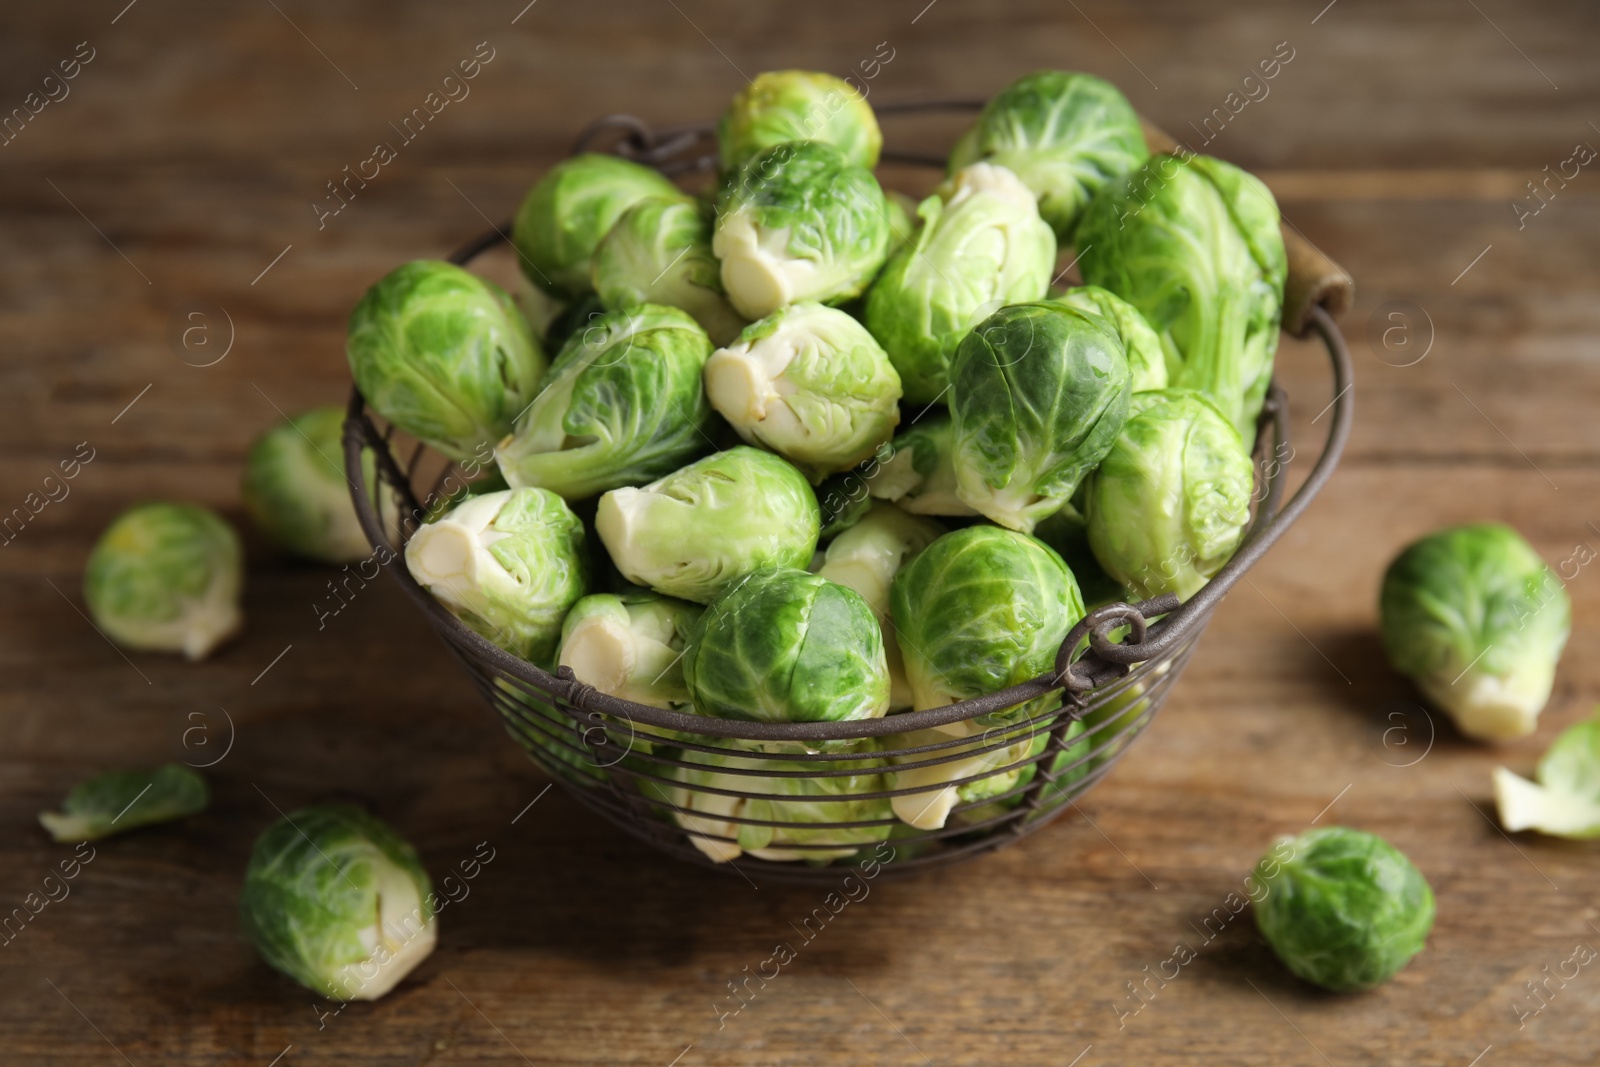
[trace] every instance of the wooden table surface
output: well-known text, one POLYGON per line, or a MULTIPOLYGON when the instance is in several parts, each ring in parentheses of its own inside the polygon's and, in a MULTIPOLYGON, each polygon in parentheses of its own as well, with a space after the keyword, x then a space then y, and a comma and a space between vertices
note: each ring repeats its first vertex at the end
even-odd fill
MULTIPOLYGON (((1493 820, 1488 773, 1501 762, 1525 774, 1557 730, 1591 711, 1600 691, 1600 568, 1576 570, 1573 635, 1538 736, 1493 750, 1465 742, 1385 666, 1374 632, 1378 576, 1402 542, 1447 522, 1512 521, 1553 564, 1600 543, 1595 403, 1600 399, 1600 179, 1589 166, 1520 222, 1514 204, 1584 142, 1600 146, 1600 14, 1592 6, 1508 0, 996 3, 954 0, 764 5, 706 0, 409 2, 99 0, 10 6, 0 18, 0 110, 58 95, 0 149, 0 505, 8 513, 84 441, 94 458, 0 553, 0 913, 20 905, 72 849, 50 843, 34 820, 79 778, 110 767, 213 759, 214 808, 187 822, 101 843, 75 880, 0 950, 0 1062, 22 1064, 975 1064, 1592 1064, 1600 974, 1590 970, 1534 1000, 1528 986, 1600 936, 1599 847, 1501 834, 1493 820), (207 502, 242 525, 237 479, 247 441, 283 412, 344 399, 343 319, 366 285, 403 259, 438 255, 505 215, 590 116, 628 109, 663 122, 714 116, 750 73, 789 65, 845 72, 879 55, 872 100, 988 94, 1019 73, 1050 65, 1111 77, 1157 123, 1184 137, 1275 51, 1293 58, 1205 149, 1262 173, 1293 224, 1352 271, 1359 295, 1344 324, 1357 360, 1357 428, 1340 472, 1322 498, 1223 606, 1159 720, 1077 813, 1006 852, 913 881, 874 884, 736 1017, 712 1006, 819 902, 820 892, 745 881, 661 859, 554 790, 512 744, 398 589, 378 583, 318 627, 328 572, 281 562, 251 535, 246 635, 205 664, 115 651, 81 615, 80 570, 96 534, 125 505, 154 496, 207 502), (442 916, 439 950, 388 999, 333 1013, 260 963, 239 933, 235 903, 251 839, 283 809, 330 798, 355 799, 403 830, 438 879, 487 843, 495 857, 442 916), (1427 948, 1393 983, 1363 996, 1329 996, 1289 978, 1242 914, 1209 942, 1199 932, 1275 837, 1316 823, 1366 827, 1408 852, 1436 889, 1439 915, 1427 948), (321 220, 312 205, 473 53, 489 57, 477 79, 338 214, 321 220), (1197 954, 1175 979, 1130 993, 1183 942, 1197 954), (226 356, 211 365, 173 338, 198 321, 226 356), (43 81, 77 54, 75 79, 43 81)), ((1293 395, 1300 470, 1315 453, 1331 391, 1317 348, 1286 341, 1279 372, 1293 395)), ((938 142, 949 130, 890 128, 891 143, 938 142)))

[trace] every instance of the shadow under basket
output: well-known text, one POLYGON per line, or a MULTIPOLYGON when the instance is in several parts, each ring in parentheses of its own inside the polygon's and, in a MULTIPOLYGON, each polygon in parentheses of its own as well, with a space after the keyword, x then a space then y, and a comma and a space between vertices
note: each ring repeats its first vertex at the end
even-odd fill
MULTIPOLYGON (((761 880, 837 883, 838 867, 874 863, 888 876, 955 863, 1008 844, 1045 825, 1103 777, 1150 723, 1183 669, 1218 602, 1301 514, 1333 473, 1353 418, 1350 355, 1332 315, 1349 305, 1350 278, 1292 231, 1284 232, 1291 274, 1286 290, 1285 329, 1298 336, 1319 335, 1332 363, 1334 395, 1326 444, 1302 486, 1285 501, 1289 434, 1286 394, 1273 382, 1260 418, 1256 443, 1255 513, 1243 543, 1229 563, 1186 603, 1170 595, 1137 604, 1109 604, 1093 610, 1065 636, 1052 673, 992 694, 943 707, 857 722, 780 724, 715 719, 648 706, 601 694, 562 668, 554 676, 504 651, 465 626, 413 579, 400 558, 388 570, 431 623, 529 756, 579 800, 624 830, 681 859, 761 880)), ((386 523, 373 503, 379 487, 368 484, 360 453, 372 448, 378 480, 395 492, 404 515, 423 516, 453 469, 443 457, 396 434, 353 389, 343 438, 357 515, 376 552, 400 555, 417 522, 386 523)), ((673 174, 714 168, 715 153, 710 124, 657 132, 630 116, 609 116, 588 127, 575 150, 592 150, 597 138, 621 135, 608 150, 673 174)), ((475 239, 450 258, 462 265, 508 238, 508 225, 475 239)), ((880 107, 879 116, 977 107, 974 101, 880 107)), ((884 152, 886 162, 942 165, 942 160, 884 152)), ((1171 147, 1158 130, 1146 126, 1152 149, 1171 147)))

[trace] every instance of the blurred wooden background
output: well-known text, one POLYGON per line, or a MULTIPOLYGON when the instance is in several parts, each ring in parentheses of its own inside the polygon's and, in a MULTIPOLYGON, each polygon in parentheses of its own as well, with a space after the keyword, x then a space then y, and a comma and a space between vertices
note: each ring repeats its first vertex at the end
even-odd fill
MULTIPOLYGON (((1595 847, 1502 835, 1491 820, 1489 769, 1503 762, 1524 773, 1558 728, 1588 713, 1600 694, 1600 570, 1576 570, 1573 637, 1540 735, 1495 751, 1464 743, 1385 667, 1374 633, 1377 578, 1401 542, 1448 521, 1513 521, 1554 564, 1599 543, 1600 175, 1540 186, 1581 143, 1600 146, 1600 12, 1586 5, 1498 0, 1010 3, 754 4, 703 0, 418 2, 100 0, 11 6, 0 17, 0 115, 37 107, 0 148, 0 507, 8 514, 85 441, 95 457, 0 553, 0 915, 20 906, 71 849, 49 843, 33 819, 80 777, 111 766, 213 760, 214 809, 190 822, 103 843, 70 887, 0 949, 0 1062, 24 1064, 871 1064, 1591 1064, 1600 977, 1587 972, 1535 1000, 1528 989, 1583 943, 1598 944, 1595 847), (438 255, 503 216, 591 116, 627 110, 661 123, 714 117, 748 74, 790 66, 846 72, 890 51, 871 83, 872 101, 986 94, 1041 66, 1085 69, 1116 81, 1146 115, 1182 138, 1274 53, 1293 56, 1205 149, 1259 172, 1296 226, 1354 273, 1359 298, 1344 324, 1357 360, 1358 428, 1339 477, 1302 522, 1224 605, 1165 711, 1126 761, 1073 814, 1015 849, 910 883, 875 884, 740 1014, 719 1022, 714 1006, 820 896, 674 865, 599 823, 532 769, 396 589, 376 584, 317 628, 328 572, 279 562, 252 538, 245 637, 205 664, 114 652, 78 613, 81 563, 114 512, 146 497, 199 499, 243 525, 236 482, 246 443, 279 413, 346 397, 343 320, 365 286, 403 259, 438 255), (235 900, 251 840, 281 809, 332 797, 358 800, 403 830, 440 878, 487 841, 496 857, 443 914, 440 949, 387 1000, 336 1014, 259 962, 237 931, 235 900), (1360 997, 1326 996, 1289 978, 1241 914, 1210 944, 1196 933, 1276 836, 1318 821, 1376 830, 1411 855, 1439 894, 1431 945, 1392 985, 1360 997), (474 52, 487 57, 478 78, 322 229, 313 205, 474 52), (1177 978, 1132 992, 1183 940, 1199 951, 1177 978), (213 348, 173 340, 198 322, 213 348)), ((1303 460, 1315 453, 1329 381, 1316 348, 1286 341, 1279 356, 1303 460)), ((953 128, 889 126, 890 143, 937 145, 953 128)))

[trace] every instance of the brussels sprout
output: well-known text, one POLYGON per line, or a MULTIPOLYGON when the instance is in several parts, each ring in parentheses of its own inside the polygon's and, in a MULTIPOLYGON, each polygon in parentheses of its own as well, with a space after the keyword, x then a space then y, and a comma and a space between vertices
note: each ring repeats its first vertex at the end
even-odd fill
POLYGON ((1254 469, 1244 445, 1221 412, 1207 397, 1194 391, 1172 389, 1134 395, 1131 414, 1113 448, 1087 485, 1088 537, 1095 559, 1138 600, 1172 592, 1186 601, 1223 567, 1240 544, 1249 521, 1254 469))
MULTIPOLYGON (((894 770, 887 775, 888 789, 924 789, 890 799, 895 815, 906 824, 925 831, 943 828, 955 806, 993 799, 1031 780, 1037 772, 1037 762, 1022 762, 1039 755, 1048 743, 1048 733, 1033 733, 1030 727, 1011 731, 996 729, 980 732, 965 722, 888 737, 884 747, 891 750, 941 744, 949 746, 923 752, 889 757, 892 765, 916 764, 961 755, 947 762, 894 770), (973 737, 970 744, 950 746, 952 737, 973 737)), ((998 808, 975 817, 970 812, 963 821, 976 821, 999 812, 998 808)), ((1014 806, 1019 797, 1011 797, 1007 806, 1014 806)))
POLYGON ((499 287, 447 262, 420 260, 396 268, 368 290, 352 314, 347 334, 347 356, 355 382, 372 408, 397 427, 458 461, 486 459, 493 444, 509 431, 515 417, 535 395, 546 366, 545 354, 508 295, 499 287))
POLYGON ((818 483, 829 474, 850 469, 866 459, 890 438, 899 419, 900 379, 883 350, 867 329, 843 311, 810 302, 786 306, 747 328, 734 345, 718 350, 705 364, 704 381, 709 400, 745 441, 777 451, 818 483))
POLYGON ((587 577, 583 526, 558 495, 542 488, 521 488, 475 496, 418 530, 406 547, 406 562, 411 575, 472 630, 506 650, 548 670, 568 611, 585 593, 587 577))
POLYGON ((944 412, 933 412, 921 417, 892 440, 886 455, 870 472, 868 483, 871 496, 894 503, 907 513, 944 516, 975 516, 980 513, 958 497, 953 454, 954 423, 944 412))
POLYGON ((1338 993, 1371 988, 1393 977, 1423 948, 1434 919, 1435 901, 1428 882, 1403 854, 1374 834, 1341 827, 1324 827, 1282 839, 1261 860, 1254 873, 1266 894, 1254 904, 1258 928, 1281 961, 1300 978, 1338 993))
POLYGON ((731 343, 747 323, 730 305, 722 289, 718 263, 711 250, 710 206, 680 197, 653 197, 639 201, 622 214, 595 252, 593 267, 594 286, 606 309, 618 310, 642 304, 667 305, 690 313, 718 346, 731 343))
POLYGON ((1257 418, 1270 381, 1279 332, 1287 268, 1276 203, 1263 183, 1240 169, 1210 157, 1153 156, 1140 171, 1106 188, 1091 204, 1079 229, 1080 268, 1087 283, 1104 287, 1135 306, 1161 338, 1166 356, 1169 386, 1202 390, 1212 398, 1247 442, 1255 439, 1257 418))
POLYGON ((720 196, 712 249, 721 262, 722 284, 735 308, 748 319, 761 319, 784 305, 807 300, 838 304, 861 293, 886 259, 890 231, 884 194, 870 171, 850 163, 833 146, 812 142, 779 144, 751 158, 720 196))
POLYGON ((890 681, 890 710, 912 708, 913 699, 890 614, 890 592, 894 576, 907 559, 937 540, 946 531, 940 524, 930 519, 909 515, 890 504, 876 502, 856 524, 838 535, 829 547, 817 575, 856 591, 868 603, 879 620, 890 681))
POLYGON ((433 951, 437 935, 436 907, 430 881, 414 849, 386 824, 357 807, 346 805, 318 805, 299 810, 275 823, 257 839, 245 875, 240 904, 241 922, 265 962, 313 991, 338 1000, 376 1000, 387 993, 433 951))
POLYGON ((706 457, 644 487, 615 489, 601 497, 594 525, 613 562, 626 579, 666 595, 706 604, 726 587, 749 573, 768 567, 807 567, 815 550, 820 530, 820 511, 810 486, 796 469, 777 456, 746 446, 738 446, 706 457))
POLYGON ((577 679, 608 695, 669 709, 687 704, 690 698, 683 677, 682 661, 688 633, 703 610, 700 606, 646 592, 619 595, 597 594, 585 597, 572 607, 563 624, 557 663, 571 668, 577 679))
POLYGON ((889 678, 879 625, 870 605, 852 589, 796 568, 771 568, 749 574, 713 600, 691 632, 683 656, 683 674, 696 712, 714 717, 769 722, 830 722, 880 718, 888 710, 889 678))
POLYGON ((74 785, 66 797, 61 812, 40 812, 39 821, 57 843, 95 840, 142 826, 165 822, 203 811, 209 806, 210 794, 203 776, 181 764, 167 764, 153 771, 119 771, 102 774, 74 785))
POLYGON ((894 190, 884 190, 886 214, 889 231, 889 240, 886 249, 886 262, 911 240, 916 231, 918 202, 907 195, 894 190))
POLYGON ((1502 826, 1512 832, 1532 829, 1544 834, 1578 840, 1600 837, 1600 713, 1563 731, 1539 761, 1536 770, 1537 785, 1500 766, 1493 771, 1494 792, 1502 826))
POLYGON ((734 97, 716 129, 722 168, 730 172, 768 148, 788 142, 820 142, 835 147, 850 165, 871 170, 878 162, 882 138, 876 118, 864 95, 846 82, 830 74, 795 70, 762 72, 734 97))
POLYGON ((579 297, 592 290, 593 254, 621 215, 631 206, 649 197, 683 198, 687 196, 661 174, 645 166, 608 154, 584 153, 558 163, 530 189, 515 216, 512 236, 525 276, 536 285, 555 295, 579 297))
POLYGON ((988 161, 1011 169, 1038 196, 1040 213, 1063 243, 1071 238, 1086 204, 1105 183, 1136 168, 1149 156, 1138 117, 1128 100, 1112 85, 1089 74, 1040 70, 1014 81, 986 104, 975 125, 957 143, 948 162, 951 172, 979 161, 988 161))
POLYGON ((85 565, 84 596, 95 624, 116 643, 131 649, 182 652, 189 660, 199 661, 237 632, 242 622, 239 600, 243 581, 242 549, 235 531, 211 510, 192 504, 150 503, 125 510, 101 536, 85 565))
POLYGON ((861 847, 887 839, 893 828, 893 812, 883 798, 858 799, 859 794, 883 791, 882 759, 794 762, 688 750, 683 757, 691 765, 674 769, 679 786, 666 789, 664 798, 675 810, 674 819, 700 851, 718 863, 734 860, 744 853, 769 861, 802 861, 818 864, 855 855, 861 847), (751 772, 791 772, 852 771, 856 773, 826 777, 764 777, 751 772), (882 825, 836 827, 829 824, 880 821, 882 825), (732 797, 702 790, 723 789, 746 795, 732 797), (734 819, 763 820, 781 825, 752 825, 734 819), (770 794, 792 799, 758 799, 749 795, 770 794))
POLYGON ((976 323, 1002 305, 1041 299, 1047 292, 1057 249, 1052 231, 1039 216, 1032 193, 1008 169, 988 164, 974 164, 955 173, 936 194, 923 201, 917 211, 923 221, 913 240, 894 254, 867 295, 865 324, 883 344, 902 379, 908 400, 924 404, 941 400, 949 385, 949 364, 960 341, 976 323))
POLYGON ((995 522, 1029 534, 1037 522, 1067 505, 1082 479, 1109 453, 1127 417, 1131 387, 1129 367, 1120 342, 1085 314, 1047 301, 1004 307, 983 321, 961 343, 951 367, 950 406, 954 422, 953 457, 959 498, 995 522))
POLYGON ((831 540, 860 521, 869 511, 873 503, 866 475, 860 469, 833 475, 816 486, 816 495, 821 511, 821 541, 831 540))
POLYGON ((1130 370, 1133 393, 1164 389, 1168 384, 1166 358, 1159 336, 1136 308, 1108 290, 1095 286, 1083 286, 1070 289, 1051 299, 1054 302, 1102 319, 1105 326, 1121 340, 1130 370))
POLYGON ((1482 740, 1502 740, 1531 734, 1551 693, 1556 665, 1570 633, 1570 599, 1561 581, 1526 541, 1506 525, 1483 523, 1446 528, 1412 543, 1390 565, 1384 577, 1380 602, 1382 635, 1388 658, 1397 671, 1412 678, 1430 701, 1450 714, 1463 734, 1482 740))
POLYGON ((1088 537, 1087 520, 1079 509, 1087 504, 1087 488, 1093 481, 1087 478, 1070 503, 1054 514, 1043 519, 1034 529, 1034 536, 1059 554, 1077 581, 1087 609, 1091 610, 1107 604, 1127 601, 1132 594, 1105 571, 1093 554, 1088 537))
POLYGON ((893 581, 891 599, 892 614, 916 708, 923 710, 994 692, 1052 672, 1060 643, 1085 612, 1075 577, 1055 553, 1032 537, 993 526, 975 526, 944 535, 900 569, 893 581))
POLYGON ((642 484, 668 473, 712 447, 708 434, 715 418, 701 384, 702 370, 713 349, 705 333, 689 315, 675 308, 646 304, 604 314, 584 330, 573 335, 555 361, 538 396, 518 418, 511 434, 499 442, 495 454, 499 468, 512 487, 538 486, 576 501, 624 485, 642 484))

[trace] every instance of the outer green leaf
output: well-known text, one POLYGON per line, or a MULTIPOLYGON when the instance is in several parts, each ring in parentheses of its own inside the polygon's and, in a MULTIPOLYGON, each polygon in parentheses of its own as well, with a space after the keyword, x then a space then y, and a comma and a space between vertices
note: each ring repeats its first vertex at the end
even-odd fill
POLYGON ((139 827, 173 820, 205 810, 210 802, 209 790, 203 777, 194 770, 179 764, 167 764, 153 771, 119 771, 106 773, 76 784, 64 800, 61 813, 39 813, 40 822, 58 843, 94 840, 139 827))

